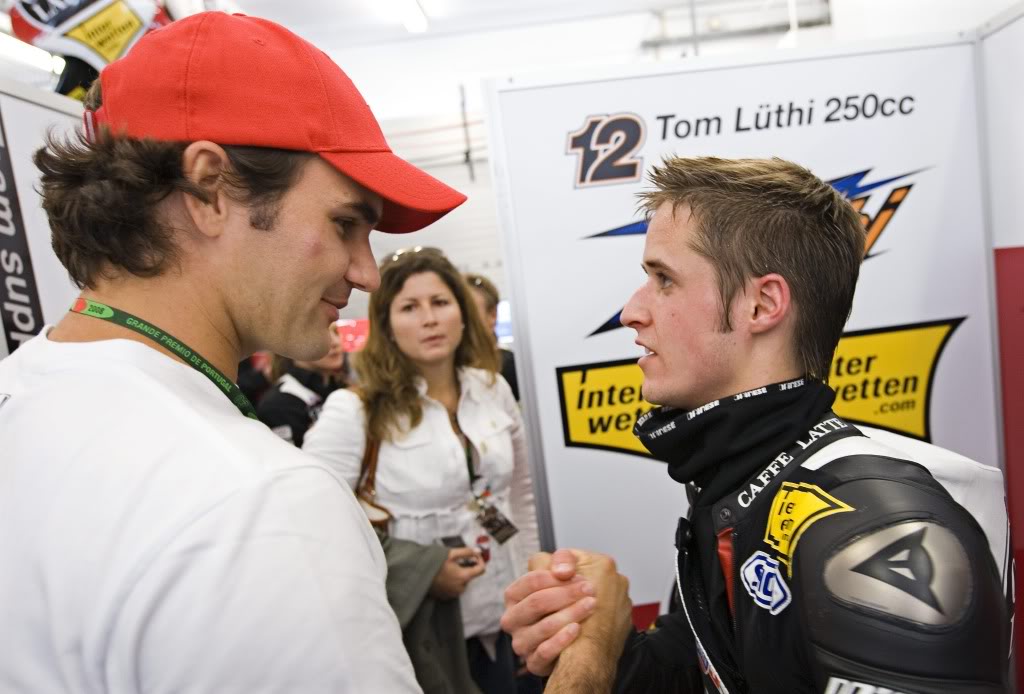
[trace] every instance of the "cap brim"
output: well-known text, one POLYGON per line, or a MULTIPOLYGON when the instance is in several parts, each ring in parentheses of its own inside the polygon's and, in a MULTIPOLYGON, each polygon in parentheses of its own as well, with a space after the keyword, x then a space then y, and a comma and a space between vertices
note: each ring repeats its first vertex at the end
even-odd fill
POLYGON ((338 170, 371 191, 381 196, 384 202, 382 217, 377 226, 378 230, 388 233, 406 233, 425 228, 467 200, 466 196, 405 161, 391 152, 319 152, 320 156, 338 170))

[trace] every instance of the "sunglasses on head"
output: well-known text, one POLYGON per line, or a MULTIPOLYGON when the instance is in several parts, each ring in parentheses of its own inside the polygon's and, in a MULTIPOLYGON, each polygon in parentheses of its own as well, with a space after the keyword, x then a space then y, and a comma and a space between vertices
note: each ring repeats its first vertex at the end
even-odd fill
POLYGON ((441 257, 445 257, 443 252, 439 249, 435 247, 420 246, 416 246, 399 249, 386 257, 381 264, 381 268, 396 261, 401 257, 405 255, 416 254, 429 254, 441 257))

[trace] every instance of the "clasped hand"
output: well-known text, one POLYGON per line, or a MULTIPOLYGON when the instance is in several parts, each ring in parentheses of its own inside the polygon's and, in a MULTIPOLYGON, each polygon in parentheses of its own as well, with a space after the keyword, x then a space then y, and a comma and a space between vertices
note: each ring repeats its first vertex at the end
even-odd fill
POLYGON ((551 674, 559 657, 582 635, 575 647, 584 659, 603 659, 605 663, 617 661, 630 628, 632 604, 628 596, 628 580, 617 571, 614 560, 609 556, 574 550, 559 550, 553 554, 541 553, 531 558, 528 573, 511 584, 505 592, 505 612, 501 621, 502 628, 511 635, 513 648, 534 674, 546 676, 551 674))

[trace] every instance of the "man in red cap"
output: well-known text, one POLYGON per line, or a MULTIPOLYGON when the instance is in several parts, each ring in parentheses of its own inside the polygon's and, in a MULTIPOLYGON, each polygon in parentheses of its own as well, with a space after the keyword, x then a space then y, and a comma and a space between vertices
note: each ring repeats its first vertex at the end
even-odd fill
POLYGON ((463 202, 465 197, 393 155, 368 107, 346 75, 319 50, 278 25, 255 18, 203 12, 146 35, 126 57, 109 65, 87 97, 84 135, 68 141, 53 138, 35 156, 55 251, 82 292, 69 314, 0 363, 0 510, 0 613, 6 638, 0 665, 0 691, 398 692, 419 691, 384 589, 385 564, 379 545, 346 484, 265 429, 235 384, 237 362, 260 348, 301 360, 316 360, 329 349, 331 326, 353 288, 372 291, 380 280, 367 238, 372 228, 399 233, 421 229, 463 202))

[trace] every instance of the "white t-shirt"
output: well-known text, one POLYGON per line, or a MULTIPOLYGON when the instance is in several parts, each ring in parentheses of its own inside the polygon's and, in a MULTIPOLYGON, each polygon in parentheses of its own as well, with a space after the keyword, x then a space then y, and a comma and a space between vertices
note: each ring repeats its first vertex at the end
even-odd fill
POLYGON ((386 569, 380 546, 347 485, 312 459, 276 437, 259 422, 245 418, 203 375, 143 344, 127 340, 56 344, 43 332, 0 364, 0 692, 208 692, 216 694, 420 691, 383 587, 386 569))

